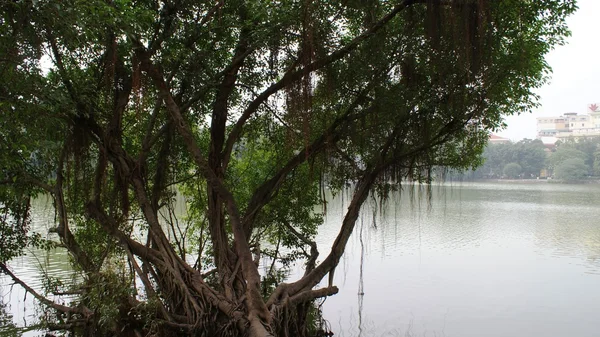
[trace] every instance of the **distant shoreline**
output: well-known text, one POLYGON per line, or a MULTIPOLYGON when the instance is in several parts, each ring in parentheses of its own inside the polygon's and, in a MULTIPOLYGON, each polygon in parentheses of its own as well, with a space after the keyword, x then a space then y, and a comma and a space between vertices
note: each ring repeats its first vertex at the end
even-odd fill
POLYGON ((475 179, 471 180, 462 180, 465 182, 474 182, 497 183, 508 183, 529 184, 546 183, 569 184, 599 184, 600 180, 596 179, 574 180, 547 179, 475 179))

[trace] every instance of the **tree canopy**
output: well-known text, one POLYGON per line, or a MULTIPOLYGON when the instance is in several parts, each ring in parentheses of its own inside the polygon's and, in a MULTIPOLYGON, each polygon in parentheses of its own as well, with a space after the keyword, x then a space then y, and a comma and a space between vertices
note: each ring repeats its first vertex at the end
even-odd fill
POLYGON ((88 336, 111 336, 120 334, 285 336, 314 334, 312 300, 337 293, 332 277, 368 195, 383 197, 405 179, 430 183, 434 166, 464 169, 477 166, 489 132, 503 126, 502 116, 527 111, 537 104, 534 89, 545 83, 550 70, 543 56, 569 34, 564 19, 576 9, 574 0, 508 1, 463 0, 265 1, 42 0, 1 2, 0 33, 0 201, 4 216, 0 224, 0 269, 21 285, 26 286, 10 269, 10 260, 28 244, 45 245, 29 232, 30 200, 43 192, 52 198, 56 214, 55 241, 70 254, 81 279, 77 298, 69 305, 58 304, 38 292, 33 296, 56 312, 50 325, 88 336), (322 255, 314 240, 326 203, 324 187, 339 192, 352 182, 352 197, 331 249, 322 255), (284 280, 286 265, 303 260, 305 273, 292 280, 284 280), (176 200, 185 199, 187 215, 175 213, 176 200), (271 267, 261 274, 258 266, 266 260, 271 267))
POLYGON ((588 166, 588 170, 596 176, 600 176, 600 170, 596 169, 600 166, 600 137, 585 137, 581 138, 568 138, 557 143, 557 150, 562 149, 561 151, 567 151, 571 156, 560 155, 563 157, 574 157, 583 159, 585 164, 588 166))
MULTIPOLYGON (((514 174, 507 174, 504 169, 511 163, 517 164, 522 168, 517 175, 523 178, 537 178, 545 168, 550 176, 555 173, 555 169, 567 160, 572 159, 582 160, 587 169, 589 175, 600 176, 600 137, 582 137, 580 138, 569 138, 558 141, 552 149, 548 148, 539 140, 524 139, 516 143, 487 144, 482 155, 483 164, 475 170, 470 172, 454 172, 453 176, 473 179, 509 177, 514 178, 514 174)), ((514 165, 510 165, 509 172, 516 172, 514 165)), ((573 164, 567 167, 574 168, 573 164)))
POLYGON ((588 167, 585 163, 583 159, 577 158, 570 158, 563 161, 556 166, 554 174, 556 178, 564 180, 576 180, 585 178, 589 175, 588 171, 588 167))
POLYGON ((526 178, 535 178, 539 176, 542 169, 546 168, 547 156, 545 151, 545 147, 541 140, 535 140, 525 139, 516 143, 488 144, 485 148, 482 157, 484 163, 467 177, 480 178, 500 178, 503 176, 517 177, 521 175, 526 178), (514 174, 508 174, 504 171, 508 165, 510 167, 509 172, 514 174), (515 164, 519 166, 519 170, 515 170, 516 166, 511 164, 515 164))
POLYGON ((549 169, 554 169, 562 163, 567 160, 576 158, 581 160, 583 163, 587 157, 585 153, 571 146, 559 145, 555 151, 551 154, 547 161, 547 165, 549 169))
POLYGON ((503 170, 503 174, 508 177, 511 178, 519 178, 521 174, 523 171, 522 166, 516 163, 509 163, 504 166, 503 170))

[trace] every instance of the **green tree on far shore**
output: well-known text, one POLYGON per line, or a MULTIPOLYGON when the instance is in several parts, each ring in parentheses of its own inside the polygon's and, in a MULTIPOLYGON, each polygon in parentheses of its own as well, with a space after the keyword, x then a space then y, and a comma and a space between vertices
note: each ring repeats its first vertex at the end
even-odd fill
POLYGON ((505 165, 503 169, 503 173, 506 177, 514 179, 519 178, 521 174, 523 171, 522 166, 516 163, 510 163, 505 165))
POLYGON ((594 157, 593 170, 593 174, 596 176, 600 176, 600 150, 594 152, 594 157))
POLYGON ((556 149, 548 158, 546 162, 547 169, 554 170, 562 163, 570 159, 579 159, 585 164, 587 157, 585 153, 571 146, 563 144, 560 144, 556 149))
POLYGON ((554 170, 554 174, 555 178, 563 180, 578 180, 586 178, 588 175, 588 167, 585 163, 583 159, 579 158, 569 158, 559 163, 554 170))
POLYGON ((482 156, 484 161, 482 166, 472 173, 472 178, 499 178, 506 174, 504 171, 505 167, 511 163, 518 164, 521 169, 519 174, 523 174, 523 178, 535 178, 539 176, 541 170, 544 169, 547 156, 544 145, 540 140, 533 140, 525 139, 516 143, 492 144, 488 144, 485 149, 482 156))

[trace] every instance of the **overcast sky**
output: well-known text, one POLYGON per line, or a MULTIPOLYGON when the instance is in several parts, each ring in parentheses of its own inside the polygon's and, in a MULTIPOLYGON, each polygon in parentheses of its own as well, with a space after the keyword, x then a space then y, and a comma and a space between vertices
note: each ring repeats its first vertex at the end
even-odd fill
POLYGON ((505 119, 509 127, 498 134, 516 141, 526 138, 535 138, 536 132, 536 117, 549 116, 557 116, 566 112, 586 113, 587 107, 590 103, 600 102, 600 23, 599 19, 600 11, 600 0, 578 0, 578 11, 567 20, 573 36, 567 38, 567 44, 559 47, 547 55, 546 59, 553 70, 552 77, 549 83, 539 90, 541 107, 530 113, 524 113, 518 116, 510 116, 505 119))

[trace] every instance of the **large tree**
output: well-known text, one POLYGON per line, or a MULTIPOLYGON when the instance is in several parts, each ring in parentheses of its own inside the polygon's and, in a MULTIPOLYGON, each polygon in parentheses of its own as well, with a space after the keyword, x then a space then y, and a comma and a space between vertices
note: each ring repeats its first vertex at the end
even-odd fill
POLYGON ((371 194, 382 197, 404 179, 429 183, 433 167, 467 168, 477 165, 489 131, 502 127, 502 115, 526 111, 536 104, 532 90, 544 83, 549 70, 543 56, 568 34, 565 18, 575 10, 575 0, 510 0, 282 1, 27 0, 1 2, 0 41, 0 99, 1 221, 0 268, 57 313, 47 324, 87 335, 224 335, 277 336, 310 334, 313 300, 337 293, 333 276, 366 198, 371 194), (30 199, 42 193, 51 196, 56 212, 56 239, 71 256, 81 282, 76 300, 68 306, 53 302, 25 284, 10 270, 10 260, 29 244, 42 245, 40 238, 29 234, 30 199), (313 238, 322 219, 317 207, 325 204, 324 185, 338 192, 352 181, 352 197, 332 247, 321 256, 313 238), (305 273, 284 282, 285 268, 295 261, 304 261, 305 273), (187 216, 174 211, 177 199, 186 201, 187 216))

